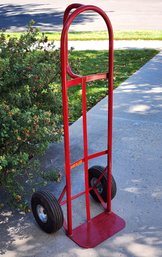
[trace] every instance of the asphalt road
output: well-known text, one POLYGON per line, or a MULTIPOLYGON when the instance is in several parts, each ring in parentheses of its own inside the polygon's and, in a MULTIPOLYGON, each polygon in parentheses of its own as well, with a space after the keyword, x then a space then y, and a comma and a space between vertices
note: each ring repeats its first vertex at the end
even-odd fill
MULTIPOLYGON (((6 28, 9 31, 21 31, 25 30, 26 25, 31 19, 35 20, 37 25, 41 30, 46 31, 60 31, 62 27, 62 21, 63 13, 65 9, 69 4, 77 2, 76 0, 68 0, 64 1, 54 0, 39 0, 35 1, 31 0, 23 0, 19 1, 15 0, 0 0, 0 29, 6 28)), ((161 17, 162 11, 162 0, 138 0, 134 1, 126 0, 108 0, 102 0, 95 3, 95 2, 91 0, 85 1, 79 1, 80 3, 87 4, 91 4, 96 5, 102 8, 108 15, 113 25, 114 30, 162 30, 162 21, 161 17)), ((100 17, 95 13, 82 13, 75 21, 71 29, 74 31, 99 31, 105 29, 105 25, 100 17)))

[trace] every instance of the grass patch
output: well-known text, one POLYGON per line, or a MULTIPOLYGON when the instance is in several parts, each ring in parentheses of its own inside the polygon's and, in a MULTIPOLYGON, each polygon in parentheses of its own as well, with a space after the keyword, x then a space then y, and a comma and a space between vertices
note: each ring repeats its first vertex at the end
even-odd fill
POLYGON ((147 31, 116 31, 114 34, 115 39, 118 40, 162 40, 162 31, 160 30, 155 31, 149 30, 145 30, 147 31))
MULTIPOLYGON (((149 30, 145 30, 147 31, 116 31, 114 32, 114 36, 115 40, 162 40, 162 31, 160 30, 155 31, 149 30)), ((98 31, 94 32, 70 32, 69 35, 69 40, 82 40, 80 41, 87 40, 107 40, 107 32, 105 31, 98 31)), ((60 32, 56 32, 50 33, 48 32, 44 34, 48 37, 49 42, 50 41, 59 41, 61 33, 60 32)), ((15 32, 11 33, 5 32, 8 36, 13 36, 19 38, 22 33, 18 32, 17 33, 15 32)))
MULTIPOLYGON (((154 56, 159 51, 155 50, 146 49, 148 50, 115 50, 114 67, 114 88, 124 81, 154 56)), ((73 51, 70 60, 71 64, 74 60, 78 60, 78 65, 77 69, 79 70, 81 75, 86 75, 96 73, 101 73, 107 70, 107 51, 73 51)), ((92 82, 88 83, 87 90, 87 104, 88 110, 94 106, 100 100, 107 95, 107 86, 105 81, 98 81, 96 82, 92 82)), ((74 122, 76 120, 82 115, 81 102, 81 95, 82 93, 80 85, 73 87, 69 88, 69 108, 70 122, 74 122)))

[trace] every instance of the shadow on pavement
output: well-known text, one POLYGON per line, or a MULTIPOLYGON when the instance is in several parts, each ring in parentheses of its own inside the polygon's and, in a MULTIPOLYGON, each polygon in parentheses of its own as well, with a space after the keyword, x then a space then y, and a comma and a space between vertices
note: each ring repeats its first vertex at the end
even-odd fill
MULTIPOLYGON (((6 29, 12 31, 21 31, 25 30, 26 25, 33 19, 36 23, 36 27, 41 28, 42 31, 60 31, 62 27, 63 12, 55 9, 45 7, 44 9, 43 7, 43 3, 41 6, 36 4, 20 5, 16 5, 8 4, 10 5, 1 4, 0 7, 0 29, 6 29)), ((94 18, 96 14, 92 13, 82 13, 74 20, 73 25, 81 24, 88 21, 92 21, 94 18)))
POLYGON ((79 247, 68 238, 67 238, 62 229, 56 233, 49 235, 43 232, 35 225, 30 223, 32 222, 27 217, 21 216, 16 218, 18 219, 14 221, 12 214, 9 213, 5 215, 5 218, 1 213, 0 216, 1 221, 3 224, 1 232, 3 235, 0 244, 0 255, 5 256, 30 257, 41 257, 46 256, 50 257, 54 256, 75 257, 79 257, 81 256, 86 257, 88 252, 92 254, 91 256, 99 257, 109 256, 107 257, 123 256, 121 257, 136 256, 150 257, 154 256, 159 257, 161 256, 161 245, 162 243, 160 239, 162 235, 161 230, 157 227, 149 226, 145 226, 138 228, 138 232, 134 231, 132 233, 125 231, 108 241, 93 249, 86 250, 79 247))

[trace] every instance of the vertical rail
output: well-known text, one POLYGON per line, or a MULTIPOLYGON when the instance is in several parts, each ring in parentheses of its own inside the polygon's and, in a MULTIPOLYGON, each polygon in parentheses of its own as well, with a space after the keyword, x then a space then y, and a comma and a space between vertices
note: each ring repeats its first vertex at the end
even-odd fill
POLYGON ((82 103, 83 127, 83 137, 84 155, 84 168, 85 186, 85 191, 86 209, 87 221, 91 220, 90 219, 90 204, 89 191, 89 187, 88 170, 88 143, 87 126, 87 116, 86 111, 87 113, 86 100, 86 82, 84 77, 82 80, 82 103))
POLYGON ((112 179, 112 134, 113 118, 112 120, 113 114, 113 67, 114 59, 113 40, 113 31, 111 27, 109 29, 109 56, 108 60, 109 70, 108 89, 108 147, 107 166, 108 167, 107 170, 108 174, 107 175, 108 179, 107 190, 107 211, 110 212, 111 212, 111 197, 112 179))
POLYGON ((68 225, 67 229, 67 233, 69 236, 72 235, 72 209, 71 190, 71 184, 70 155, 70 145, 69 134, 68 115, 68 102, 67 83, 67 76, 66 72, 67 62, 67 35, 66 33, 62 33, 61 40, 61 67, 62 87, 62 94, 63 110, 63 114, 64 134, 64 139, 65 161, 66 181, 66 185, 67 205, 67 225, 68 225))

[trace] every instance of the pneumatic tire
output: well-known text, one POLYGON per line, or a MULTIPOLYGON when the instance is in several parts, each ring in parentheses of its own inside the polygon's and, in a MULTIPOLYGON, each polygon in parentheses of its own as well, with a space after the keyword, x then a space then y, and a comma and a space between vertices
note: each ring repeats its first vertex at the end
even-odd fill
MULTIPOLYGON (((95 184, 100 176, 104 173, 105 167, 99 166, 94 166, 88 169, 89 176, 89 188, 94 187, 95 184)), ((107 176, 108 175, 104 174, 96 186, 98 192, 102 198, 104 202, 107 202, 107 176)), ((116 183, 114 178, 112 175, 112 183, 111 194, 111 198, 112 200, 115 196, 117 191, 116 183)), ((90 194, 92 197, 96 202, 100 202, 94 190, 92 190, 94 189, 90 190, 90 194)))
POLYGON ((64 221, 62 209, 57 200, 51 192, 41 190, 43 191, 38 191, 33 194, 31 200, 31 205, 32 211, 36 221, 42 230, 46 232, 47 233, 52 233, 58 231, 63 225, 63 219, 64 221))

